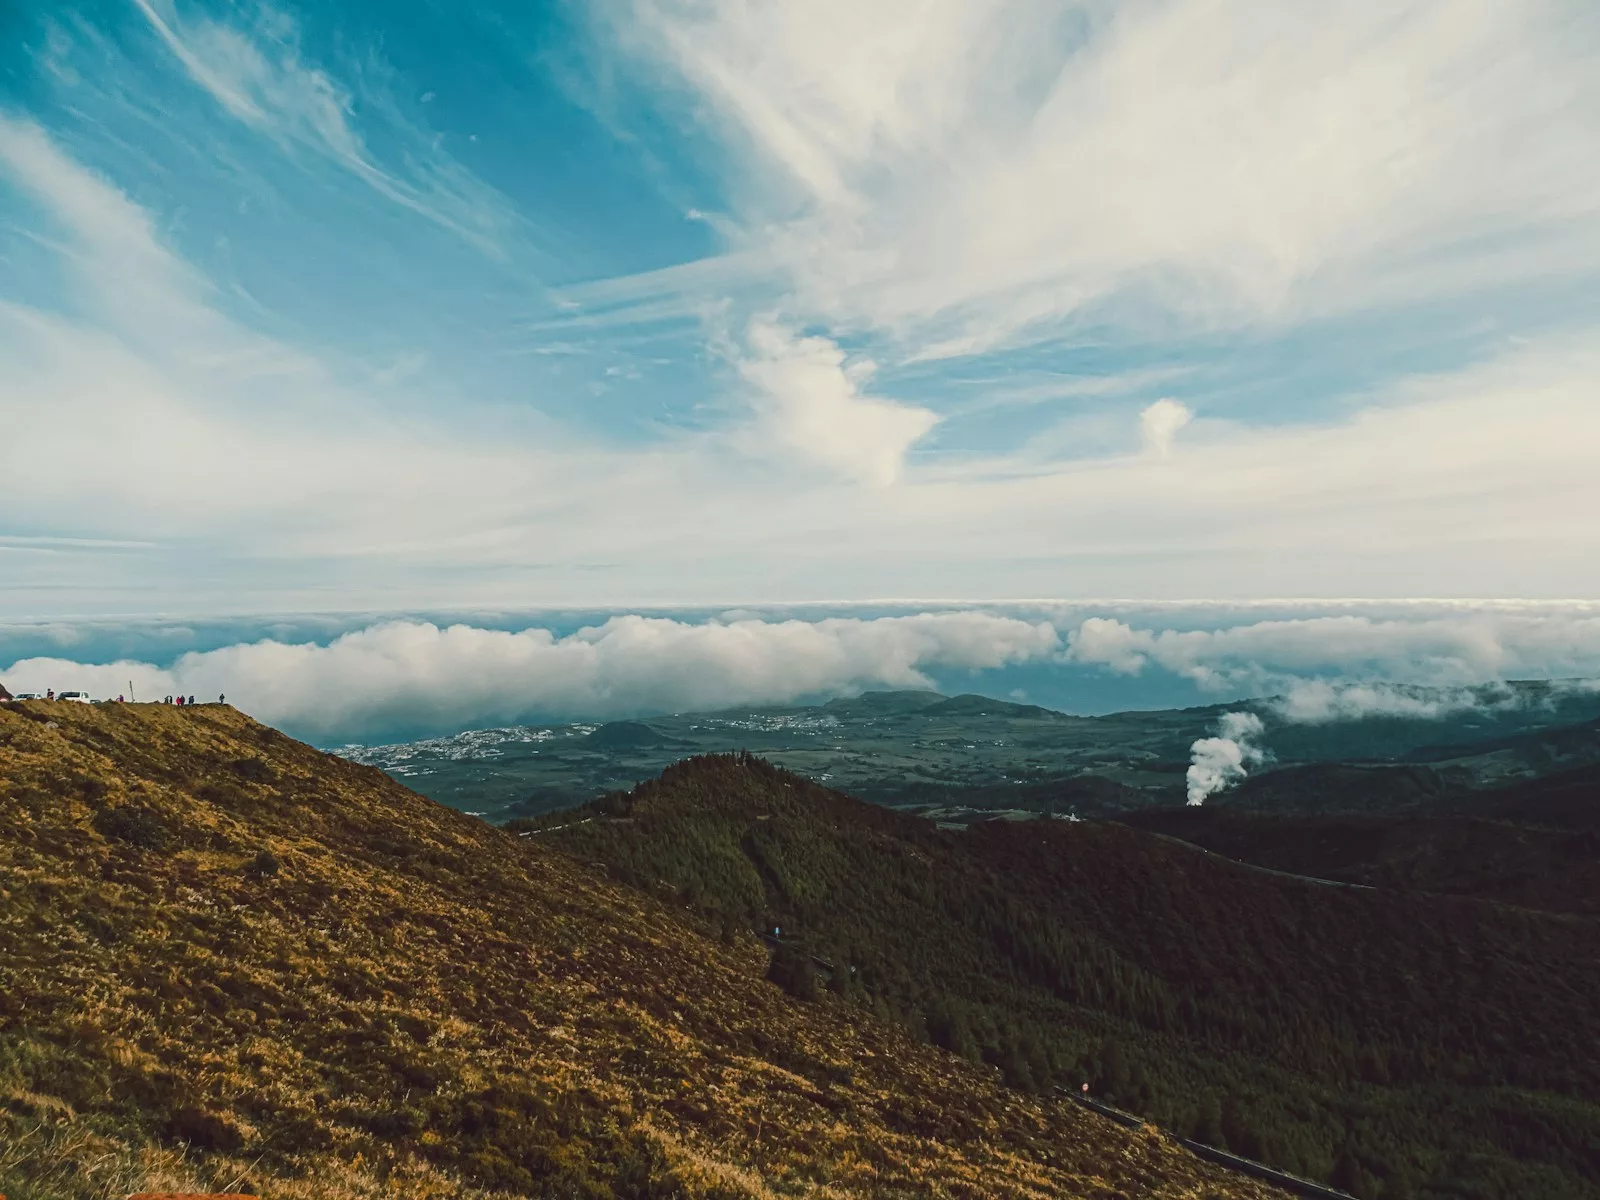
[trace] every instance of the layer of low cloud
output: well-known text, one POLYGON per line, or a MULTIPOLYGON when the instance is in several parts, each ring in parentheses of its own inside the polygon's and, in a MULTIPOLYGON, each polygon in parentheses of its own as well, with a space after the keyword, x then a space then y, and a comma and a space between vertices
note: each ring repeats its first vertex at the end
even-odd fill
POLYGON ((1116 617, 1088 617, 1068 633, 1068 659, 1124 675, 1151 669, 1170 671, 1205 687, 1266 693, 1293 686, 1289 709, 1314 720, 1317 713, 1358 715, 1364 712, 1427 715, 1414 696, 1385 685, 1399 683, 1463 689, 1508 678, 1600 677, 1600 613, 1593 605, 1463 605, 1454 611, 1414 618, 1346 614, 1267 620, 1212 629, 1159 629, 1136 626, 1116 617), (1351 690, 1348 684, 1370 680, 1370 691, 1351 690))
POLYGON ((129 692, 141 700, 182 693, 209 700, 223 694, 253 716, 323 742, 405 732, 436 733, 540 718, 605 718, 853 694, 870 688, 931 688, 930 669, 985 670, 1050 658, 1061 646, 1049 623, 975 612, 944 612, 879 618, 688 623, 669 619, 625 615, 561 638, 539 626, 514 632, 406 621, 385 622, 320 645, 262 641, 185 655, 167 670, 136 661, 96 665, 39 657, 14 664, 1 675, 13 691, 82 688, 101 698, 129 692))
MULTIPOLYGON (((1261 698, 1218 730, 1215 738, 1235 744, 1199 747, 1197 782, 1207 787, 1260 760, 1261 731, 1248 722, 1323 724, 1380 717, 1425 720, 1553 703, 1569 690, 1600 690, 1600 605, 1387 605, 1372 613, 1245 620, 1221 606, 1170 606, 1166 628, 1130 615, 1084 616, 1083 609, 1044 604, 847 615, 778 610, 703 616, 601 615, 555 628, 532 618, 499 626, 397 618, 361 623, 310 618, 295 633, 262 622, 174 659, 189 631, 181 625, 144 637, 124 661, 93 660, 94 650, 73 648, 87 636, 69 622, 29 627, 30 657, 0 668, 0 678, 12 691, 83 688, 98 696, 226 695, 250 713, 320 742, 425 735, 534 719, 578 720, 825 698, 879 688, 921 688, 988 671, 967 686, 1008 691, 1025 678, 1030 695, 1049 693, 1054 672, 1076 672, 1073 695, 1093 695, 1083 676, 1168 674, 1197 684, 1201 695, 1261 698), (1546 689, 1512 688, 1504 680, 1551 679, 1546 689), (1234 622, 1198 629, 1171 626, 1230 617, 1234 622)), ((1166 703, 1192 703, 1191 692, 1157 686, 1166 703)))
POLYGON ((1496 711, 1515 708, 1527 703, 1527 695, 1502 684, 1454 688, 1426 688, 1386 682, 1339 682, 1324 680, 1308 680, 1295 683, 1282 695, 1271 699, 1272 712, 1291 724, 1321 724, 1381 717, 1433 720, 1468 711, 1496 711))

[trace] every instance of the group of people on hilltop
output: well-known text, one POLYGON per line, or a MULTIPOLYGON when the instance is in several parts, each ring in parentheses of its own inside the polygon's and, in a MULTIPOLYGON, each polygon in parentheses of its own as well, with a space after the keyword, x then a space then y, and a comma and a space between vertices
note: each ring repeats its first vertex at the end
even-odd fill
MULTIPOLYGON (((166 695, 160 703, 179 707, 194 706, 197 702, 195 695, 166 695)), ((25 699, 41 697, 24 692, 21 697, 15 697, 0 684, 0 702, 20 698, 25 699)), ((52 701, 58 697, 55 689, 48 689, 42 698, 52 701)), ((125 703, 126 699, 125 694, 117 694, 115 703, 125 703)), ((225 693, 218 697, 217 704, 226 704, 225 693)), ((62 693, 69 698, 83 693, 62 693)), ((4 1196, 0 1196, 0 1200, 4 1200, 4 1196)))

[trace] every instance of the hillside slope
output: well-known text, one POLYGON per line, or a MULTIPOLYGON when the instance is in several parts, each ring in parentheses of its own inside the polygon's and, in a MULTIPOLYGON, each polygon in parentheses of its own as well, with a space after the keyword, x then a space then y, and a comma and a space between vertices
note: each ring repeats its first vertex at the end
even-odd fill
POLYGON ((1129 813, 1117 819, 1132 827, 1180 838, 1227 857, 1285 872, 1392 889, 1433 892, 1492 900, 1526 907, 1600 917, 1600 835, 1596 831, 1553 828, 1511 821, 1419 815, 1278 816, 1209 805, 1129 813))
POLYGON ((1420 746, 1405 757, 1410 761, 1463 766, 1469 768, 1480 783, 1538 777, 1600 763, 1600 721, 1591 720, 1573 725, 1541 729, 1500 738, 1449 745, 1420 746))
POLYGON ((424 800, 376 771, 321 754, 225 708, 27 703, 0 705, 0 1190, 13 1200, 95 1200, 149 1187, 249 1188, 285 1200, 393 1197, 1151 1196, 1264 1198, 1270 1191, 1201 1163, 1155 1133, 1129 1133, 1075 1108, 1004 1090, 991 1072, 921 1045, 832 997, 801 1004, 762 979, 768 955, 752 936, 710 941, 677 912, 564 855, 424 800))
POLYGON ((1253 775, 1238 786, 1207 800, 1207 808, 1277 815, 1388 815, 1420 811, 1443 798, 1469 790, 1475 781, 1469 772, 1440 770, 1430 766, 1328 762, 1287 766, 1253 775))
POLYGON ((1600 831, 1600 764, 1556 772, 1539 778, 1521 780, 1478 792, 1465 792, 1444 798, 1432 807, 1438 812, 1573 830, 1600 831))
POLYGON ((1262 873, 1123 826, 1059 821, 983 823, 960 833, 845 797, 751 758, 713 757, 679 764, 657 781, 529 827, 530 837, 569 847, 646 886, 661 880, 687 901, 733 920, 775 925, 836 966, 844 993, 961 1054, 994 1062, 1022 1089, 1092 1081, 1097 1089, 1177 1130, 1375 1196, 1600 1197, 1600 924, 1460 898, 1338 889, 1262 873))

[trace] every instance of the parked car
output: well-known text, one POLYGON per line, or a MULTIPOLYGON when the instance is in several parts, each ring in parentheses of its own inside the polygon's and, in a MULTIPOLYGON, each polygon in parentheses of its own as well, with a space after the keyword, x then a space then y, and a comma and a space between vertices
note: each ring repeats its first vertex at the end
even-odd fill
POLYGON ((36 700, 43 699, 42 693, 24 692, 15 695, 13 699, 20 700, 36 700))
POLYGON ((70 690, 58 693, 56 699, 59 701, 64 701, 82 703, 88 704, 92 702, 88 693, 80 691, 70 690))

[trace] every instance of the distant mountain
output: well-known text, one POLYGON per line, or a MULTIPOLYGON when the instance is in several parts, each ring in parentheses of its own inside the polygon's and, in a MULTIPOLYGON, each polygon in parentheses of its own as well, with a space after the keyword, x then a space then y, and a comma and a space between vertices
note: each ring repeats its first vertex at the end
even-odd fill
POLYGON ((634 789, 515 828, 732 926, 760 925, 831 967, 831 986, 850 1002, 890 1018, 959 1055, 992 1063, 1021 1090, 1082 1083, 1175 1129, 1315 1177, 1336 1174, 1360 1196, 1600 1197, 1594 1136, 1600 1121, 1600 923, 1452 896, 1328 887, 1236 864, 1176 841, 1110 823, 983 821, 961 831, 852 799, 746 755, 691 760, 634 789))
MULTIPOLYGON (((780 1196, 1269 1198, 1271 1190, 1203 1163, 1156 1134, 1122 1129, 1073 1105, 1004 1088, 996 1071, 920 1044, 839 995, 794 999, 766 980, 770 955, 755 937, 624 886, 536 837, 519 837, 426 801, 375 770, 315 752, 222 706, 0 704, 0 1190, 15 1200, 100 1200, 134 1190, 241 1191, 289 1198, 764 1200, 780 1196)), ((1565 1048, 1561 1034, 1533 1062, 1565 1048)))
MULTIPOLYGON (((903 716, 923 712, 946 701, 946 697, 936 691, 926 690, 901 690, 897 691, 870 691, 854 697, 841 697, 826 702, 820 706, 823 711, 844 718, 866 718, 886 716, 903 716)), ((722 710, 721 716, 736 717, 742 715, 741 709, 722 710)), ((789 709, 774 709, 773 712, 787 712, 789 709)))
POLYGON ((924 716, 951 717, 998 717, 1002 718, 1069 722, 1083 719, 1038 706, 1011 702, 974 694, 962 694, 925 707, 920 710, 924 716))

